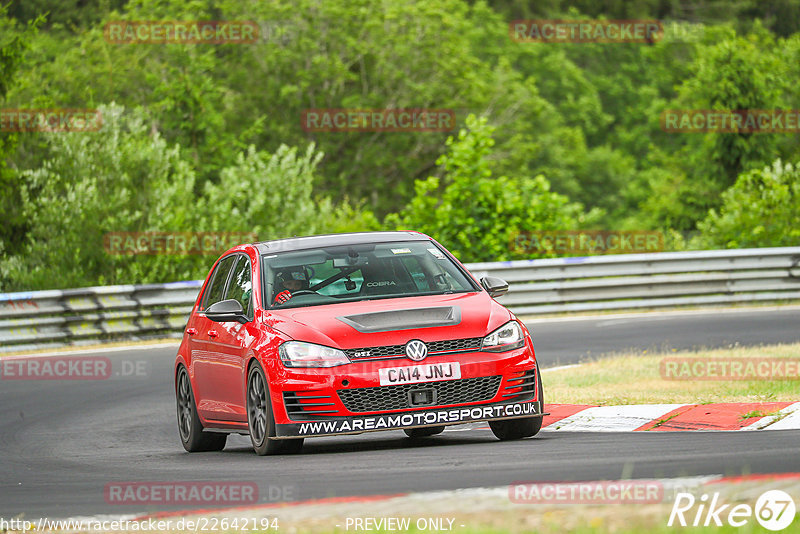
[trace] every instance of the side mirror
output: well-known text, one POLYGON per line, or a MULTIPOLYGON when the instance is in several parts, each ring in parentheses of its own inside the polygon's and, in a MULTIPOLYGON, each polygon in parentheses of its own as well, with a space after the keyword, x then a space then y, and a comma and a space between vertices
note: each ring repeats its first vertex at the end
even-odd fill
POLYGON ((491 276, 487 276, 482 278, 480 282, 484 289, 488 292, 491 297, 495 298, 504 295, 508 290, 508 283, 501 279, 491 276))
POLYGON ((234 299, 227 299, 214 303, 205 310, 205 316, 212 320, 219 323, 233 321, 237 321, 241 323, 245 323, 249 320, 246 316, 240 302, 234 299))

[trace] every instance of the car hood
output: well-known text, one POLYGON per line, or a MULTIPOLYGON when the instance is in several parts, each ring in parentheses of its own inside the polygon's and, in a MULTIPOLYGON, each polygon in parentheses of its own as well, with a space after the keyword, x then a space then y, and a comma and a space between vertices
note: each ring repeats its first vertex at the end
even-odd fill
POLYGON ((430 341, 482 337, 511 319, 511 313, 484 292, 396 298, 305 307, 271 311, 270 323, 273 328, 294 339, 346 349, 374 346, 403 344, 414 338, 430 341))

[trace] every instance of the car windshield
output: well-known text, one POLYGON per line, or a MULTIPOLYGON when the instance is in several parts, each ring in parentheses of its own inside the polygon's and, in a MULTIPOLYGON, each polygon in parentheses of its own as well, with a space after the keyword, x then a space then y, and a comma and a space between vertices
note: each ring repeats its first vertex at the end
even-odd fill
POLYGON ((276 309, 398 297, 442 294, 477 291, 478 289, 462 271, 440 248, 430 241, 413 241, 339 246, 263 256, 265 293, 270 308, 276 309))

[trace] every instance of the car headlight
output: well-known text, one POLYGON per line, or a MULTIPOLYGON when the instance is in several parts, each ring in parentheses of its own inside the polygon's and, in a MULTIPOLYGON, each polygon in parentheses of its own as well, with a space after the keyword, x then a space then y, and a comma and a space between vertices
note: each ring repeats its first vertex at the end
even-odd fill
POLYGON ((494 331, 488 335, 483 340, 481 350, 491 352, 502 352, 512 350, 524 346, 525 342, 521 327, 517 322, 512 320, 494 331))
POLYGON ((331 367, 351 363, 343 351, 330 347, 305 342, 295 341, 288 341, 279 346, 279 354, 282 361, 286 367, 331 367))

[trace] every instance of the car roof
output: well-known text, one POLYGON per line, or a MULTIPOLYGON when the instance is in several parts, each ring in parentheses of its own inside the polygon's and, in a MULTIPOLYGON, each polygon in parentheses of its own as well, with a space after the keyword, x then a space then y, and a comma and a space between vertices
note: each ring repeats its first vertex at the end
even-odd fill
POLYGON ((352 245, 370 243, 381 243, 401 241, 430 241, 429 237, 419 232, 403 231, 385 231, 381 232, 363 232, 321 235, 290 238, 256 243, 253 245, 261 255, 279 252, 314 249, 322 247, 352 245))

